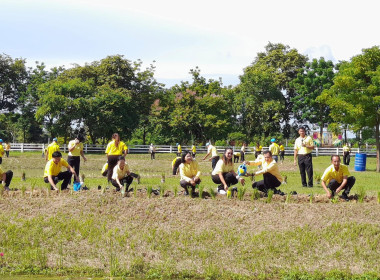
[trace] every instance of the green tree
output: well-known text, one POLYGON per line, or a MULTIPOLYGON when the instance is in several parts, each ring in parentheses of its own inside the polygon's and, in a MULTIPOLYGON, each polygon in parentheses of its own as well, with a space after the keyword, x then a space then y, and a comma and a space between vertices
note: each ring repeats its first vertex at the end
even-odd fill
POLYGON ((318 59, 320 60, 315 59, 307 63, 303 69, 300 69, 296 78, 289 84, 296 89, 296 95, 291 100, 293 103, 293 111, 295 118, 303 122, 307 121, 311 123, 318 123, 320 130, 320 135, 322 138, 323 132, 323 128, 325 124, 331 122, 331 118, 329 115, 331 108, 316 98, 321 95, 323 91, 328 89, 333 85, 334 71, 334 65, 332 61, 327 61, 323 58, 318 59))
POLYGON ((377 152, 377 172, 380 172, 379 152, 380 152, 379 134, 380 118, 380 49, 378 45, 374 47, 362 50, 362 54, 355 56, 349 62, 341 63, 339 71, 334 79, 334 85, 329 89, 324 91, 318 99, 326 104, 330 105, 331 112, 330 114, 335 121, 339 123, 351 125, 356 131, 366 127, 375 127, 375 133, 377 152))

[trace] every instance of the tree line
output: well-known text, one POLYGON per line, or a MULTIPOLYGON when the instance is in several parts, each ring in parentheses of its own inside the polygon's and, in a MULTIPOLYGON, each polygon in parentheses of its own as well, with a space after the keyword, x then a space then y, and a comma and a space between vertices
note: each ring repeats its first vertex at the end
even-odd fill
POLYGON ((71 68, 57 67, 48 70, 43 63, 36 62, 35 67, 26 67, 26 60, 21 58, 14 59, 5 54, 0 56, 0 134, 3 139, 22 142, 46 142, 48 137, 62 137, 65 142, 79 132, 85 134, 91 143, 106 143, 114 131, 118 132, 124 140, 136 141, 142 144, 153 142, 157 144, 190 143, 204 144, 210 139, 228 141, 232 140, 249 142, 266 141, 273 137, 280 139, 296 137, 296 129, 301 123, 317 124, 322 129, 327 123, 332 131, 336 132, 347 129, 366 132, 368 136, 376 139, 377 150, 379 154, 380 98, 380 50, 378 45, 364 50, 349 61, 341 61, 336 64, 323 58, 309 60, 307 56, 299 53, 296 49, 280 43, 268 43, 262 52, 257 53, 252 63, 245 67, 238 86, 224 86, 222 80, 204 79, 199 68, 190 69, 192 81, 183 81, 169 88, 156 81, 154 63, 142 70, 142 60, 131 61, 121 55, 109 56, 101 60, 88 63, 83 66, 75 65, 71 68))

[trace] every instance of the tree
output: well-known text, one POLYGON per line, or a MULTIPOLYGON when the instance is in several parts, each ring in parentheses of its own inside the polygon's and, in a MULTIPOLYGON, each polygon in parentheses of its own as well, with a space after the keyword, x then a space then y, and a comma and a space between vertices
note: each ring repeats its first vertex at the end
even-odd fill
POLYGON ((324 124, 331 122, 331 118, 329 115, 330 107, 316 98, 321 95, 323 91, 328 89, 333 85, 334 71, 334 65, 332 61, 327 61, 323 58, 318 59, 320 60, 314 59, 310 62, 308 62, 304 68, 299 70, 297 77, 289 84, 296 89, 296 95, 291 100, 293 103, 293 111, 295 118, 302 122, 307 121, 311 123, 319 123, 320 129, 321 144, 324 124))
POLYGON ((380 146, 379 136, 380 116, 380 49, 378 45, 371 48, 362 50, 362 54, 355 56, 348 62, 342 63, 334 80, 334 85, 329 89, 324 91, 318 99, 326 104, 330 106, 331 111, 330 115, 336 122, 351 125, 356 131, 366 127, 375 127, 375 134, 377 154, 377 165, 376 170, 380 173, 380 164, 379 160, 380 146))

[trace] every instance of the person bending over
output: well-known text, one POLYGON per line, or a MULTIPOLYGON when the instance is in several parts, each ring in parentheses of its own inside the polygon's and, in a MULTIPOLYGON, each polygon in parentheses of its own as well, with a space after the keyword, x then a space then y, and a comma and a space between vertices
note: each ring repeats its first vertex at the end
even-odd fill
POLYGON ((118 133, 114 133, 112 136, 112 141, 108 143, 105 153, 107 154, 108 170, 107 177, 108 181, 112 181, 113 170, 116 165, 118 161, 119 156, 123 155, 126 156, 128 152, 128 148, 126 144, 124 142, 120 141, 120 137, 118 133))
POLYGON ((192 189, 192 193, 194 194, 196 185, 200 183, 201 182, 200 177, 201 171, 200 173, 198 162, 192 157, 192 153, 191 151, 187 151, 182 155, 181 162, 181 163, 179 167, 180 176, 181 176, 180 182, 180 186, 185 189, 185 195, 189 195, 188 188, 189 187, 193 188, 192 189))
POLYGON ((124 186, 125 184, 125 192, 128 192, 129 187, 132 182, 134 177, 138 177, 138 175, 130 172, 128 164, 126 164, 124 156, 119 156, 117 164, 114 168, 113 170, 112 177, 112 185, 116 187, 116 191, 120 191, 124 186))
POLYGON ((328 198, 332 198, 334 195, 339 193, 344 190, 341 196, 344 200, 348 201, 349 199, 348 195, 351 189, 354 185, 356 180, 354 176, 349 176, 350 174, 347 166, 340 164, 341 160, 339 155, 331 155, 331 161, 332 165, 329 166, 324 172, 322 176, 321 181, 322 186, 326 192, 328 198))
POLYGON ((263 174, 263 180, 256 182, 252 183, 252 188, 257 189, 267 194, 269 190, 273 190, 275 195, 276 194, 284 195, 285 194, 278 189, 276 189, 280 186, 283 179, 279 171, 277 162, 273 159, 271 151, 263 151, 263 159, 259 159, 252 161, 246 162, 247 165, 251 165, 262 166, 260 170, 253 173, 254 176, 258 175, 263 174))
POLYGON ((62 159, 62 154, 57 151, 52 154, 52 159, 47 162, 45 167, 44 174, 44 183, 50 183, 52 190, 58 190, 57 185, 59 181, 63 180, 61 186, 61 190, 67 189, 67 187, 71 179, 73 173, 78 183, 79 179, 74 169, 70 166, 66 160, 62 159), (61 172, 62 165, 68 169, 66 172, 61 172))
POLYGON ((13 172, 10 170, 4 172, 0 165, 0 177, 2 181, 2 188, 3 186, 4 190, 8 191, 10 190, 9 188, 11 181, 13 177, 13 172))
POLYGON ((233 152, 231 148, 227 148, 224 153, 223 157, 217 163, 213 171, 211 176, 212 180, 215 184, 219 184, 218 189, 219 194, 225 194, 230 186, 237 184, 240 180, 240 183, 244 186, 245 180, 237 175, 234 170, 234 164, 232 160, 233 152))
POLYGON ((207 143, 206 144, 207 149, 208 147, 207 153, 203 159, 204 161, 211 153, 211 157, 210 159, 212 163, 212 169, 214 170, 215 167, 220 158, 217 151, 216 147, 214 146, 209 142, 207 143))

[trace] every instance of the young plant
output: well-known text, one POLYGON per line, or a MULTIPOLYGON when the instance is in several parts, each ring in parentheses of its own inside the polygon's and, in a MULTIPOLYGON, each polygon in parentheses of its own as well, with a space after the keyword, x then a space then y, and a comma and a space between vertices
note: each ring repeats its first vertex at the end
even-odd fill
POLYGON ((243 200, 244 198, 244 196, 247 190, 247 187, 243 186, 239 186, 238 189, 237 196, 239 200, 243 200))
POLYGON ((164 185, 162 185, 159 190, 160 194, 161 199, 163 197, 164 197, 166 189, 166 186, 164 185))
POLYGON ((24 181, 26 180, 26 175, 24 170, 22 173, 21 180, 24 181))
POLYGON ((137 187, 133 188, 133 194, 136 199, 137 195, 137 187))
POLYGON ((190 197, 193 197, 193 191, 192 187, 188 186, 187 189, 190 197))
POLYGON ((365 191, 363 186, 360 186, 358 189, 358 202, 363 203, 364 201, 365 196, 366 198, 366 191, 365 191))
POLYGON ((258 200, 260 198, 260 194, 258 190, 259 189, 254 188, 252 193, 251 198, 253 200, 258 200))
POLYGON ((152 193, 153 189, 152 186, 148 186, 147 189, 147 194, 148 198, 151 198, 152 193))
POLYGON ((228 187, 227 194, 227 198, 232 198, 233 197, 232 194, 232 187, 230 187, 229 189, 228 187))
POLYGON ((177 197, 178 193, 178 186, 176 183, 173 188, 174 196, 175 197, 177 197))
POLYGON ((161 176, 161 182, 162 184, 165 183, 165 173, 162 173, 161 176))
POLYGON ((23 198, 25 195, 26 190, 26 186, 23 184, 21 187, 21 192, 23 198))
POLYGON ((286 196, 285 204, 286 203, 287 204, 291 203, 291 195, 289 192, 286 196))
POLYGON ((30 197, 32 197, 35 189, 36 182, 33 182, 31 185, 31 190, 30 197))
POLYGON ((315 172, 314 179, 315 179, 317 184, 320 184, 321 179, 321 175, 320 174, 315 172))
POLYGON ((380 190, 377 194, 377 201, 380 205, 380 190))
POLYGON ((312 192, 309 197, 309 201, 311 205, 313 202, 314 195, 312 192))
POLYGON ((199 197, 200 198, 202 199, 203 197, 204 185, 198 185, 199 197))
POLYGON ((212 199, 215 199, 217 193, 216 193, 215 189, 211 186, 209 188, 209 192, 212 199))
POLYGON ((267 194, 268 195, 266 201, 266 203, 271 203, 273 197, 274 191, 273 190, 269 190, 267 194))

